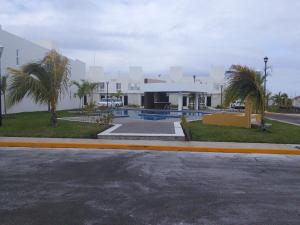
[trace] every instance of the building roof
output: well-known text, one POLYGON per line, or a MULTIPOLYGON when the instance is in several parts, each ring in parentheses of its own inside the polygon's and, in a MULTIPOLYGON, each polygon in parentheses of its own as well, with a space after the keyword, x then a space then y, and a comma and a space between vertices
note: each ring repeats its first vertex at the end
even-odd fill
POLYGON ((180 92, 187 93, 208 93, 209 91, 206 86, 201 86, 194 84, 187 84, 169 83, 153 83, 149 84, 143 84, 142 90, 144 90, 144 92, 161 92, 176 93, 180 92))

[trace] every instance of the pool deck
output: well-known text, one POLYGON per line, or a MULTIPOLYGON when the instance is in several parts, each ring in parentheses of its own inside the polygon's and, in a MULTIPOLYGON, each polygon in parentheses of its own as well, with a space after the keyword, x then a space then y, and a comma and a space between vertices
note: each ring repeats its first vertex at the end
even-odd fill
POLYGON ((156 133, 161 134, 159 133, 166 134, 175 134, 174 122, 172 121, 165 121, 167 120, 161 121, 156 121, 138 120, 128 119, 122 118, 124 119, 115 119, 114 122, 116 124, 121 124, 123 125, 112 132, 114 133, 156 133))
POLYGON ((185 137, 179 121, 177 120, 150 121, 144 120, 132 119, 122 118, 118 118, 114 120, 114 126, 111 128, 97 135, 99 139, 116 139, 151 140, 176 140, 181 141, 185 140, 185 137))

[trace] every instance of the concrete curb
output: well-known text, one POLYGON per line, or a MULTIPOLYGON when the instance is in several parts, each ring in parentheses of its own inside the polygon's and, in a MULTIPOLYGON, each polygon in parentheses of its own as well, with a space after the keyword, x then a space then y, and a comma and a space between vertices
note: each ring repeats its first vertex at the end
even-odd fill
POLYGON ((169 151, 192 152, 200 152, 223 153, 233 153, 256 154, 273 154, 296 155, 300 155, 300 150, 295 149, 263 148, 245 148, 223 147, 218 147, 196 146, 173 146, 151 145, 146 145, 124 144, 112 144, 90 143, 77 143, 55 142, 18 142, 0 141, 0 147, 19 147, 42 148, 73 148, 96 149, 105 149, 128 150, 140 150, 163 151, 169 151))

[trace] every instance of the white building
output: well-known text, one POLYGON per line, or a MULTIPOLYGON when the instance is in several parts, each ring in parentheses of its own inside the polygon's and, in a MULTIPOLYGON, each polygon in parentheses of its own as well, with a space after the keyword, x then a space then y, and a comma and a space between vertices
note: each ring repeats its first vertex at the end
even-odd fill
POLYGON ((128 75, 109 75, 105 73, 103 67, 94 66, 89 68, 87 75, 87 78, 91 81, 98 83, 98 87, 93 97, 96 102, 105 97, 108 94, 109 98, 119 91, 123 93, 122 100, 125 105, 133 105, 148 108, 164 108, 168 105, 172 105, 180 110, 183 109, 199 109, 205 107, 215 107, 221 104, 221 95, 222 87, 224 84, 224 76, 225 70, 220 67, 212 67, 212 69, 209 76, 190 76, 184 75, 182 69, 179 67, 171 67, 167 75, 151 76, 145 76, 143 73, 142 67, 130 67, 128 75))
MULTIPOLYGON (((24 64, 36 61, 41 60, 50 49, 53 45, 49 42, 43 42, 44 48, 41 44, 36 44, 3 30, 0 25, 0 45, 4 46, 3 54, 1 60, 1 74, 6 76, 8 67, 15 68, 19 68, 24 64)), ((29 97, 25 97, 21 102, 13 106, 6 111, 9 113, 13 113, 31 111, 40 111, 47 110, 47 105, 43 105, 35 104, 29 97)), ((61 99, 58 105, 58 110, 65 109, 79 108, 79 98, 74 98, 74 94, 76 91, 76 87, 71 87, 68 94, 61 99)), ((86 64, 78 60, 69 59, 71 68, 71 80, 77 80, 84 79, 86 71, 85 65, 86 64)))
MULTIPOLYGON (((93 97, 93 101, 98 101, 102 98, 106 98, 107 92, 110 97, 119 91, 123 93, 122 100, 125 106, 136 105, 134 106, 149 108, 157 108, 176 107, 180 110, 189 108, 194 109, 199 109, 203 107, 214 107, 221 104, 221 87, 224 83, 224 74, 225 70, 221 67, 212 67, 210 74, 207 76, 191 76, 185 75, 181 67, 171 67, 168 74, 155 76, 145 76, 142 67, 130 67, 127 75, 119 74, 115 75, 107 74, 102 67, 94 66, 90 67, 86 74, 85 63, 78 60, 69 59, 71 68, 71 80, 87 79, 99 83, 93 97)), ((41 42, 34 43, 3 30, 0 25, 0 45, 4 46, 4 51, 1 60, 1 67, 2 75, 7 75, 7 67, 18 68, 27 63, 41 60, 49 50, 56 46, 51 42, 41 42)), ((13 113, 31 111, 38 111, 47 110, 47 105, 39 105, 34 103, 30 98, 26 97, 19 103, 13 106, 6 111, 9 113, 13 113)), ((58 105, 58 110, 67 109, 78 108, 80 103, 78 98, 74 98, 74 94, 78 89, 74 86, 69 89, 69 93, 61 99, 58 105)))
POLYGON ((293 98, 292 102, 294 103, 292 103, 294 107, 300 108, 300 96, 296 96, 298 97, 293 98))

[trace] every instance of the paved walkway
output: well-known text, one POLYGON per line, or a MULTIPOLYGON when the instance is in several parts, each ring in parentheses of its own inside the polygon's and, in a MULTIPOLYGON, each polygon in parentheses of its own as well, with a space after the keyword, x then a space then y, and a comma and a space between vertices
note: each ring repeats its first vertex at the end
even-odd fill
MULTIPOLYGON (((99 139, 130 139, 137 140, 141 139, 152 140, 184 140, 185 138, 184 134, 180 125, 179 125, 179 119, 177 118, 172 119, 155 121, 151 120, 146 120, 127 118, 115 118, 114 121, 115 126, 97 135, 99 139)), ((88 117, 84 116, 79 117, 70 117, 60 118, 61 120, 76 121, 95 123, 98 117, 96 116, 90 116, 88 117)))
POLYGON ((123 118, 125 119, 115 119, 114 122, 116 124, 121 124, 123 125, 111 132, 114 133, 139 133, 148 134, 146 133, 155 134, 175 134, 174 122, 170 121, 155 121, 139 120, 127 119, 123 118))
POLYGON ((86 143, 117 144, 126 144, 145 145, 149 145, 172 146, 192 146, 215 147, 221 147, 244 148, 250 148, 257 149, 262 148, 277 149, 281 148, 288 149, 299 149, 300 143, 298 145, 292 144, 280 144, 258 143, 247 143, 225 142, 198 142, 192 141, 188 142, 182 141, 170 141, 148 140, 118 140, 96 139, 83 139, 61 138, 34 138, 12 137, 0 137, 0 141, 9 141, 22 142, 26 141, 31 142, 54 142, 77 143, 86 143))

